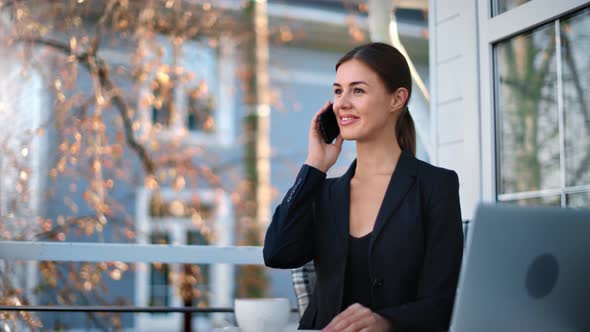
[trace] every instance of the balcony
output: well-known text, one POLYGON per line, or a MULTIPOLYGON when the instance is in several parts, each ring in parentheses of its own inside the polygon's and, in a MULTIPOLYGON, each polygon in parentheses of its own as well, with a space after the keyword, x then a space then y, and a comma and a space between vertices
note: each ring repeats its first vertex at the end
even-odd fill
MULTIPOLYGON (((28 261, 33 262, 42 261, 95 262, 114 262, 135 263, 138 270, 145 269, 149 263, 172 264, 212 264, 216 266, 241 265, 263 265, 262 252, 262 247, 250 246, 170 245, 132 244, 83 243, 4 241, 0 243, 0 260, 7 264, 28 261)), ((0 305, 0 311, 11 312, 24 312, 39 313, 43 312, 58 313, 102 313, 167 314, 176 313, 185 315, 204 314, 211 314, 217 321, 211 324, 218 324, 217 330, 230 327, 235 324, 233 316, 233 306, 217 307, 185 306, 141 306, 119 305, 102 306, 92 305, 24 305, 20 303, 14 303, 10 305, 0 305)), ((151 326, 142 326, 141 320, 130 330, 178 330, 169 325, 171 320, 178 324, 180 320, 169 315, 168 319, 159 327, 158 322, 150 321, 151 326)), ((294 307, 289 330, 295 329, 297 320, 297 308, 294 307)), ((189 328, 185 326, 186 331, 198 330, 194 325, 189 328)), ((138 294, 137 298, 145 298, 145 294, 138 294)))

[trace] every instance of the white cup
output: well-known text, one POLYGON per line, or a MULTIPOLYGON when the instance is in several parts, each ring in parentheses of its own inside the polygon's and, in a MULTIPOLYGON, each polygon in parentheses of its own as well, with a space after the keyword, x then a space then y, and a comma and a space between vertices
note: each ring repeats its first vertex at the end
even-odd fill
POLYGON ((262 298, 260 299, 235 299, 234 304, 235 313, 238 325, 243 332, 272 332, 283 331, 287 325, 290 312, 290 303, 288 298, 262 298))

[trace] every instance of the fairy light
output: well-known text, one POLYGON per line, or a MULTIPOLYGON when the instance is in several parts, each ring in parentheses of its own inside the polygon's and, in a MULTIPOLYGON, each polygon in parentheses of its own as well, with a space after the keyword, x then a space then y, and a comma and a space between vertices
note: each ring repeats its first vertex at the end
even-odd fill
POLYGON ((122 276, 122 274, 121 270, 117 269, 115 269, 111 271, 110 275, 113 280, 120 280, 122 276))

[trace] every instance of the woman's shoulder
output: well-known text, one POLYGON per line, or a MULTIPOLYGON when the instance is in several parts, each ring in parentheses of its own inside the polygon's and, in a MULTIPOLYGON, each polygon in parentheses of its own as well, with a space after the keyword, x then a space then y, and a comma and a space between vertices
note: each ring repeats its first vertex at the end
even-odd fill
POLYGON ((345 170, 341 167, 333 172, 327 176, 325 183, 325 187, 330 187, 335 185, 338 186, 343 185, 353 177, 356 167, 356 160, 355 158, 345 170), (340 175, 333 175, 338 174, 340 175))
POLYGON ((456 171, 442 167, 436 166, 422 160, 416 159, 417 161, 416 174, 422 184, 436 187, 440 185, 451 184, 458 181, 458 176, 456 171))

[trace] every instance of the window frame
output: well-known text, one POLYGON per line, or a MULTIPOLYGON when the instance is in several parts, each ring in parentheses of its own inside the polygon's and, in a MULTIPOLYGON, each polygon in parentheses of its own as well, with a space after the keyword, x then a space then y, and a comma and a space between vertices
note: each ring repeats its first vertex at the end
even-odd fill
MULTIPOLYGON (((482 165, 481 179, 482 201, 495 202, 499 200, 497 189, 497 166, 498 159, 496 142, 497 116, 495 109, 496 101, 495 70, 494 47, 498 42, 520 34, 528 32, 547 23, 559 24, 558 19, 585 7, 589 4, 584 0, 533 0, 522 5, 497 15, 493 16, 495 0, 478 0, 479 58, 480 94, 481 161, 482 165)), ((569 193, 563 187, 558 190, 550 190, 538 191, 534 193, 519 193, 513 194, 509 197, 502 195, 501 199, 516 199, 543 196, 555 194, 555 191, 562 195, 562 206, 565 206, 563 197, 569 193)), ((562 125, 562 110, 560 110, 560 130, 562 125)), ((573 188, 572 191, 579 192, 584 188, 573 188)))
MULTIPOLYGON (((165 233, 169 235, 171 245, 185 245, 188 240, 188 231, 199 230, 192 222, 191 217, 175 217, 171 216, 155 217, 150 216, 150 203, 153 191, 145 187, 141 187, 137 189, 136 202, 136 219, 137 235, 136 240, 138 244, 149 244, 151 233, 165 233)), ((228 193, 217 189, 185 190, 177 191, 170 187, 163 187, 159 189, 160 196, 166 201, 177 199, 187 200, 196 193, 203 204, 216 207, 210 219, 216 236, 210 245, 221 246, 230 246, 235 244, 235 223, 231 199, 228 193)), ((233 278, 235 266, 227 264, 209 264, 208 272, 211 290, 211 294, 208 298, 212 306, 230 307, 233 300, 233 278)), ((138 262, 135 277, 135 306, 149 306, 150 272, 150 264, 138 262)), ((143 313, 137 315, 137 326, 140 331, 145 327, 166 329, 177 326, 179 322, 175 313, 170 313, 154 315, 143 313)), ((179 307, 183 305, 181 297, 174 291, 174 287, 169 287, 169 305, 179 307)), ((169 263, 169 272, 179 272, 183 267, 183 263, 169 263)))
MULTIPOLYGON (((179 81, 174 79, 174 75, 170 73, 170 79, 174 80, 172 90, 172 112, 169 127, 161 126, 159 130, 155 131, 156 124, 152 120, 152 105, 144 105, 144 100, 154 93, 151 88, 152 83, 156 78, 152 72, 148 79, 141 85, 138 97, 138 107, 141 126, 141 130, 135 131, 138 139, 147 136, 155 135, 157 140, 166 142, 177 141, 180 137, 184 145, 205 145, 224 148, 231 147, 236 141, 235 123, 236 103, 235 99, 237 83, 236 65, 238 56, 237 47, 237 41, 228 36, 218 36, 218 46, 215 50, 215 82, 211 94, 214 99, 213 115, 215 126, 213 130, 209 131, 188 129, 188 94, 192 86, 187 84, 179 84, 179 81)), ((184 67, 185 63, 190 61, 181 55, 175 60, 169 60, 173 63, 177 63, 184 67)), ((157 35, 162 40, 166 36, 157 35)))

